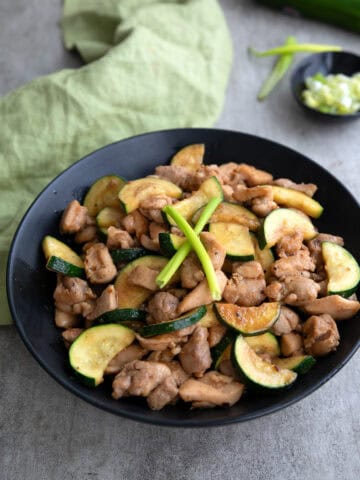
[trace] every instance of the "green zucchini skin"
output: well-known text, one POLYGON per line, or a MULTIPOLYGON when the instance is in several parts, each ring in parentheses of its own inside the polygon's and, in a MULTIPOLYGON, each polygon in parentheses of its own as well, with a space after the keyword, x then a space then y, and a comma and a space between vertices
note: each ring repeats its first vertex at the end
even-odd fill
POLYGON ((46 268, 51 271, 72 277, 85 278, 85 269, 77 266, 71 263, 70 263, 63 259, 55 256, 51 256, 48 260, 46 264, 46 268))
POLYGON ((287 368, 299 374, 305 374, 314 366, 316 362, 315 358, 310 355, 297 355, 299 356, 277 359, 273 359, 272 362, 281 368, 287 368))
POLYGON ((150 325, 144 326, 139 332, 141 336, 145 337, 149 337, 173 332, 190 326, 198 322, 206 313, 206 307, 202 306, 197 309, 171 321, 150 325))
POLYGON ((138 258, 151 254, 153 254, 153 252, 149 252, 148 250, 141 248, 130 248, 128 249, 118 249, 110 251, 111 256, 114 262, 115 263, 126 262, 130 262, 138 258))
POLYGON ((186 238, 181 237, 177 235, 169 233, 170 232, 161 232, 158 236, 159 240, 160 248, 163 254, 169 257, 173 256, 177 251, 181 244, 185 242, 186 238), (180 239, 182 239, 180 244, 180 239))
POLYGON ((146 311, 137 309, 126 308, 122 309, 117 309, 109 311, 104 313, 93 321, 93 325, 101 324, 114 323, 121 323, 134 320, 144 322, 146 319, 146 311))
POLYGON ((236 337, 231 331, 224 336, 218 344, 211 348, 211 356, 213 360, 212 367, 210 368, 214 369, 218 369, 219 366, 222 360, 223 355, 227 347, 233 343, 236 337))

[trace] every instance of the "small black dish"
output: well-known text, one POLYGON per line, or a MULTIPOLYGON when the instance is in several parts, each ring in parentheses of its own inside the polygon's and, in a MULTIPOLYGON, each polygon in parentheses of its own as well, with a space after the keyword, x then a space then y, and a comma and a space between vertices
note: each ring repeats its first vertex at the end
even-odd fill
POLYGON ((134 137, 112 144, 92 153, 65 170, 42 191, 29 208, 16 232, 9 256, 7 275, 7 287, 8 299, 13 319, 21 337, 28 349, 44 369, 67 390, 97 407, 117 415, 152 424, 182 427, 206 427, 246 421, 280 410, 302 399, 321 386, 341 369, 356 351, 360 342, 360 313, 351 319, 339 323, 341 341, 337 351, 319 361, 308 374, 300 376, 292 388, 277 395, 249 393, 231 408, 219 408, 206 410, 193 410, 180 406, 169 406, 159 411, 150 411, 145 402, 134 398, 125 398, 118 401, 111 398, 111 385, 105 383, 94 389, 88 388, 75 377, 68 365, 68 356, 59 331, 54 325, 52 296, 57 277, 46 269, 40 242, 46 234, 59 236, 59 220, 62 212, 68 203, 75 199, 82 201, 86 191, 95 180, 104 175, 117 174, 129 179, 141 177, 152 173, 158 164, 167 164, 176 151, 189 144, 202 143, 206 145, 205 163, 247 162, 259 168, 270 171, 275 178, 288 177, 296 182, 315 183, 320 187, 315 197, 325 207, 323 215, 314 223, 320 231, 343 236, 347 247, 356 258, 360 258, 360 229, 355 227, 360 211, 357 201, 338 180, 323 168, 299 153, 279 144, 259 137, 238 132, 212 129, 193 129, 189 128, 156 132, 134 137))
POLYGON ((349 52, 328 52, 311 55, 305 58, 295 69, 291 77, 291 86, 293 94, 298 104, 307 111, 315 115, 330 119, 346 120, 360 118, 360 111, 347 115, 324 113, 305 105, 302 99, 302 93, 305 88, 305 79, 312 76, 317 73, 321 73, 325 76, 331 74, 343 74, 348 76, 352 76, 356 73, 360 72, 360 56, 349 52))

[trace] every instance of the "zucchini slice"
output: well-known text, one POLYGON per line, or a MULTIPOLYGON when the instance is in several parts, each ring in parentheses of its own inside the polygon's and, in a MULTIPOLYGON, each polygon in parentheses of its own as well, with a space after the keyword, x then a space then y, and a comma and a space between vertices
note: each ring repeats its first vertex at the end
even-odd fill
POLYGON ((257 354, 266 354, 272 357, 279 357, 281 353, 279 344, 276 336, 269 332, 259 335, 243 337, 248 344, 255 352, 257 354))
POLYGON ((206 305, 206 311, 205 315, 201 318, 200 323, 203 327, 210 328, 219 324, 219 320, 218 320, 213 308, 213 304, 208 304, 210 305, 206 305))
POLYGON ((214 310, 219 320, 227 326, 245 335, 257 335, 266 331, 275 323, 279 316, 280 312, 280 303, 276 302, 270 302, 268 303, 264 303, 259 306, 247 307, 241 307, 235 304, 223 303, 214 303, 214 310))
POLYGON ((138 208, 142 201, 152 196, 157 196, 164 195, 173 198, 179 198, 182 194, 182 190, 175 184, 167 180, 154 177, 146 177, 136 180, 130 181, 119 191, 119 198, 123 206, 126 213, 130 213, 138 208))
POLYGON ((83 204, 87 208, 90 215, 95 216, 105 207, 119 207, 119 202, 118 195, 121 188, 125 185, 126 181, 124 178, 114 175, 109 175, 100 178, 91 186, 85 197, 83 204))
POLYGON ((274 255, 271 249, 269 248, 265 248, 261 250, 257 239, 255 235, 251 233, 251 238, 253 243, 255 255, 255 260, 258 261, 261 265, 264 271, 266 277, 269 273, 269 270, 272 264, 275 260, 274 255))
POLYGON ((161 232, 158 236, 159 240, 160 248, 164 255, 170 257, 174 255, 179 248, 186 240, 186 238, 179 235, 168 233, 170 232, 161 232))
POLYGON ((323 242, 321 245, 323 257, 328 278, 328 294, 336 294, 348 297, 355 292, 360 281, 360 269, 359 265, 351 253, 341 246, 332 242, 323 242))
POLYGON ((85 276, 84 264, 80 256, 76 254, 73 250, 64 243, 50 235, 44 237, 42 244, 44 254, 47 260, 46 267, 49 270, 68 276, 77 277, 81 278, 85 276))
POLYGON ((310 219, 300 212, 294 210, 283 208, 278 208, 280 209, 273 210, 265 219, 259 233, 259 245, 261 249, 273 247, 283 236, 292 234, 297 231, 300 231, 303 235, 305 240, 309 240, 313 238, 318 234, 310 219))
POLYGON ((314 366, 316 362, 315 358, 310 355, 298 355, 293 357, 283 358, 275 358, 271 360, 275 365, 281 368, 285 368, 293 371, 300 374, 305 374, 314 366))
POLYGON ((139 332, 141 336, 146 337, 150 337, 170 333, 190 326, 200 321, 200 319, 204 316, 206 312, 206 306, 201 306, 195 310, 173 320, 156 324, 148 325, 144 326, 139 332))
MULTIPOLYGON (((189 197, 180 201, 173 205, 173 206, 186 220, 190 221, 197 210, 204 206, 213 198, 219 197, 223 198, 223 193, 222 188, 219 182, 216 177, 210 177, 202 183, 199 189, 189 197)), ((176 225, 176 223, 170 216, 166 215, 166 220, 172 225, 176 225)))
POLYGON ((205 144, 193 144, 184 147, 175 154, 172 159, 170 163, 171 165, 183 167, 190 171, 195 172, 203 163, 203 159, 205 151, 205 144))
POLYGON ((132 343, 135 338, 134 332, 125 326, 113 324, 95 326, 85 330, 73 343, 69 350, 69 357, 70 365, 83 382, 89 386, 98 386, 103 380, 104 372, 108 364, 113 357, 132 343))
POLYGON ((211 356, 213 360, 212 369, 218 369, 220 365, 223 360, 231 360, 231 355, 232 345, 234 341, 234 336, 230 334, 224 336, 218 344, 211 348, 211 356))
POLYGON ((104 313, 98 317, 93 321, 93 325, 105 324, 110 323, 121 323, 135 320, 142 322, 146 320, 146 311, 137 309, 124 308, 126 309, 115 309, 104 313))
POLYGON ((144 256, 149 255, 149 251, 145 249, 141 248, 130 248, 128 249, 120 249, 112 250, 110 253, 114 263, 127 262, 125 263, 130 262, 136 259, 144 256))
POLYGON ((121 222, 125 215, 120 206, 118 207, 105 207, 97 214, 96 219, 97 226, 102 236, 105 237, 107 236, 107 231, 110 226, 117 227, 121 227, 121 222))
POLYGON ((234 223, 217 222, 215 223, 211 223, 209 227, 209 232, 213 234, 218 242, 225 247, 227 258, 231 260, 242 261, 249 261, 255 258, 254 246, 248 228, 242 225, 234 223))
POLYGON ((323 212, 323 208, 320 203, 315 200, 304 193, 293 189, 277 186, 271 186, 273 193, 273 198, 276 203, 280 205, 284 206, 288 208, 295 208, 302 211, 309 216, 315 218, 319 218, 323 212))
MULTIPOLYGON (((249 228, 249 230, 253 231, 257 231, 260 226, 260 222, 256 215, 252 212, 246 208, 242 206, 235 203, 229 202, 220 203, 211 217, 208 223, 220 222, 233 223, 237 223, 244 226, 249 228)), ((203 207, 197 211, 196 211, 192 218, 192 222, 195 224, 198 220, 202 212, 203 207)))
POLYGON ((291 386, 297 378, 297 373, 288 369, 280 368, 277 366, 264 360, 259 356, 255 352, 248 344, 242 335, 238 335, 234 343, 232 351, 232 357, 233 363, 238 368, 239 372, 244 378, 247 383, 251 386, 259 387, 263 389, 279 390, 291 386))
MULTIPOLYGON (((131 271, 139 265, 159 270, 159 271, 165 266, 168 261, 168 259, 164 257, 152 255, 146 255, 135 260, 129 263, 119 272, 114 284, 118 298, 118 308, 122 309, 125 308, 132 308, 136 309, 154 292, 142 287, 133 285, 128 283, 128 278, 131 271)), ((175 276, 173 280, 174 282, 179 278, 175 276)))

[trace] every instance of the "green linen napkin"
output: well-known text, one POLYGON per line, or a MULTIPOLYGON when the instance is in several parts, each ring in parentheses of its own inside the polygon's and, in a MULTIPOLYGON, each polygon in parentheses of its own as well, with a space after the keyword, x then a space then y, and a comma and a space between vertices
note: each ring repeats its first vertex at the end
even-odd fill
POLYGON ((72 163, 99 147, 123 138, 148 131, 179 127, 212 126, 221 110, 231 65, 232 51, 229 33, 221 10, 216 0, 81 0, 65 0, 62 24, 65 46, 70 49, 76 48, 88 64, 78 69, 67 69, 33 81, 0 99, 0 324, 11 323, 5 292, 5 276, 7 255, 12 237, 22 216, 39 191, 56 175, 72 163))

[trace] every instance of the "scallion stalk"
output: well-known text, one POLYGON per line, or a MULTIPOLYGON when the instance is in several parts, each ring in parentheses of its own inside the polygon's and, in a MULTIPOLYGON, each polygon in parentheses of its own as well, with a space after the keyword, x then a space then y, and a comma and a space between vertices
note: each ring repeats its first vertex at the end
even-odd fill
POLYGON ((210 258, 205 248, 196 233, 187 221, 176 209, 170 205, 168 205, 162 210, 172 218, 185 235, 189 243, 197 255, 206 276, 212 298, 216 301, 221 300, 221 293, 214 268, 210 258))
MULTIPOLYGON (((273 69, 270 74, 264 82, 258 94, 257 99, 260 101, 264 100, 281 80, 293 62, 294 54, 289 53, 287 54, 282 54, 276 63, 273 69)), ((291 36, 286 39, 285 45, 292 45, 296 44, 296 38, 291 36)))
POLYGON ((274 55, 278 55, 298 53, 304 53, 308 52, 312 53, 331 52, 331 51, 336 52, 343 50, 341 47, 332 45, 310 44, 295 44, 293 45, 284 45, 260 52, 252 48, 249 48, 250 53, 258 57, 262 57, 274 55))
MULTIPOLYGON (((192 245, 187 240, 178 250, 165 266, 159 274, 156 279, 157 284, 160 288, 164 288, 176 272, 192 249, 192 245)), ((194 231, 197 236, 201 232, 221 201, 222 201, 220 197, 216 197, 211 199, 202 212, 197 223, 194 228, 194 231)))

